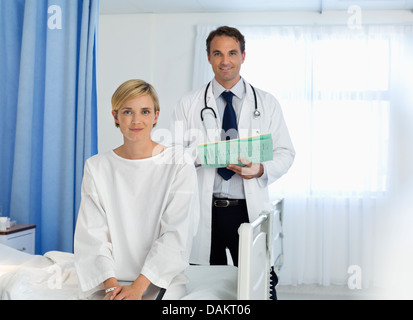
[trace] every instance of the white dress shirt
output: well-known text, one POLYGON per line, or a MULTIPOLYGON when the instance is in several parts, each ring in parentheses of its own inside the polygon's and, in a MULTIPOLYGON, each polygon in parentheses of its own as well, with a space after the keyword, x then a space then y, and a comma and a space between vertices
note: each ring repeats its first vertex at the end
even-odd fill
MULTIPOLYGON (((221 96, 222 92, 227 91, 231 91, 234 95, 232 100, 237 119, 237 124, 239 121, 239 117, 246 92, 244 80, 241 77, 240 81, 229 90, 227 90, 213 78, 212 82, 212 90, 217 106, 220 117, 222 120, 226 104, 225 99, 221 96)), ((216 172, 214 183, 214 196, 218 198, 241 199, 245 199, 243 184, 243 178, 235 173, 228 181, 224 179, 216 172)))

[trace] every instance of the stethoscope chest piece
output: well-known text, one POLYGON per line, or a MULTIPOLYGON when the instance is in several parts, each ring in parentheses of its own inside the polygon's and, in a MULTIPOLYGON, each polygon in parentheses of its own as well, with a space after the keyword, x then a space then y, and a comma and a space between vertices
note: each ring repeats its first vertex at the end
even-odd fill
POLYGON ((260 117, 260 111, 256 110, 253 112, 253 117, 256 119, 260 117))

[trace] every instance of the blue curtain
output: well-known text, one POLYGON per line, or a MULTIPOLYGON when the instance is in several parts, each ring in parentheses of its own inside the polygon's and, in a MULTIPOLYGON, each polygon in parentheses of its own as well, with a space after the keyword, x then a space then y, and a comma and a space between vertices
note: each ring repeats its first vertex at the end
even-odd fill
POLYGON ((50 250, 73 251, 73 238, 80 198, 80 189, 83 172, 83 166, 86 159, 97 153, 97 124, 96 67, 99 0, 0 0, 0 141, 1 145, 0 166, 0 206, 4 216, 9 216, 21 224, 36 224, 36 253, 41 254, 50 250))

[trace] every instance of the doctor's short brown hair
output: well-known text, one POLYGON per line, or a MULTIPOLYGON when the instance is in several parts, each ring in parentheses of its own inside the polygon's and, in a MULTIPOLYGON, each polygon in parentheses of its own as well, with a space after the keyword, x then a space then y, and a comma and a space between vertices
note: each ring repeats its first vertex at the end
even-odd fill
MULTIPOLYGON (((132 79, 127 81, 126 81, 119 86, 114 93, 111 100, 112 104, 112 110, 117 112, 125 102, 131 99, 145 95, 149 95, 153 100, 155 109, 155 113, 160 110, 159 99, 156 91, 152 85, 142 80, 138 79, 132 79)), ((120 125, 115 123, 116 127, 120 125)))
POLYGON ((214 37, 219 36, 226 36, 231 37, 238 41, 240 45, 241 53, 243 54, 245 50, 245 39, 241 32, 237 29, 232 27, 226 26, 221 26, 215 30, 210 33, 206 41, 206 49, 208 56, 210 53, 210 44, 214 37))

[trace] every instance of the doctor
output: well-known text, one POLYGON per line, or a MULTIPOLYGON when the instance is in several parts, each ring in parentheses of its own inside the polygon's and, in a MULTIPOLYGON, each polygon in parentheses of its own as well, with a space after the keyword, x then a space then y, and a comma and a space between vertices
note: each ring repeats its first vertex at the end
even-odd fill
MULTIPOLYGON (((184 96, 179 102, 173 114, 172 124, 175 132, 174 142, 185 146, 193 156, 197 171, 201 208, 201 215, 199 229, 193 244, 190 262, 196 264, 227 264, 226 248, 229 249, 234 265, 238 265, 238 228, 241 223, 252 221, 257 218, 260 212, 271 208, 268 191, 269 186, 288 171, 293 162, 295 152, 278 101, 268 93, 252 87, 247 81, 240 76, 240 70, 246 56, 244 37, 237 29, 225 26, 210 33, 207 39, 207 56, 215 76, 211 82, 184 96), (271 132, 273 141, 273 160, 262 163, 251 163, 244 159, 240 159, 246 166, 229 165, 225 173, 218 169, 202 168, 195 150, 199 144, 235 138, 243 138, 271 132), (236 122, 232 127, 227 124, 232 115, 236 122)), ((269 69, 262 72, 271 72, 269 69)))

